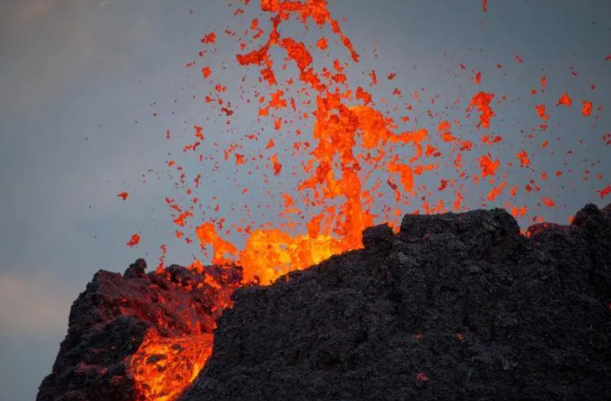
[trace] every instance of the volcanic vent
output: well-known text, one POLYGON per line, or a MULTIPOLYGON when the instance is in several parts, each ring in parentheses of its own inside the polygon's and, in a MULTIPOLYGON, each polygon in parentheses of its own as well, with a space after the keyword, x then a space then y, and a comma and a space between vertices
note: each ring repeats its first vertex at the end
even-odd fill
POLYGON ((503 209, 433 216, 405 215, 398 236, 385 225, 364 230, 364 249, 336 256, 310 269, 290 273, 269 287, 245 287, 234 292, 234 307, 222 314, 215 335, 213 355, 195 384, 181 401, 270 400, 601 400, 611 400, 611 204, 601 211, 591 204, 577 213, 571 226, 535 225, 523 237, 515 220, 503 209))
POLYGON ((209 267, 200 271, 171 266, 163 272, 144 274, 145 262, 139 259, 123 275, 100 271, 72 307, 69 329, 52 372, 41 385, 38 401, 153 400, 407 400, 499 400, 608 400, 611 389, 611 317, 611 205, 602 210, 591 204, 578 212, 570 226, 543 224, 532 226, 524 237, 513 217, 501 209, 432 216, 405 215, 398 235, 385 225, 369 228, 363 232, 363 249, 336 256, 307 270, 292 272, 268 286, 249 285, 234 292, 242 279, 239 267, 209 267), (210 353, 215 318, 233 302, 233 307, 224 311, 214 334, 214 352, 201 373, 196 377, 210 353))
MULTIPOLYGON (((121 275, 100 271, 72 307, 69 331, 50 376, 42 383, 39 401, 80 400, 222 400, 499 399, 607 399, 609 370, 610 231, 609 210, 588 206, 574 217, 570 226, 536 225, 523 237, 513 217, 500 210, 450 214, 481 207, 501 206, 524 221, 541 222, 561 197, 558 191, 565 179, 604 180, 599 161, 570 159, 575 153, 552 138, 574 103, 567 92, 538 75, 529 93, 536 101, 520 130, 523 136, 501 136, 502 131, 517 133, 506 107, 523 97, 497 89, 507 74, 500 63, 484 74, 457 62, 463 81, 456 92, 437 94, 411 82, 398 83, 395 71, 383 75, 358 64, 371 49, 354 46, 325 0, 260 0, 230 2, 232 19, 226 30, 204 34, 197 60, 185 64, 205 80, 206 121, 193 126, 193 136, 181 137, 163 165, 173 189, 165 198, 173 222, 170 239, 195 248, 191 268, 163 267, 169 243, 161 245, 160 265, 154 273, 145 274, 142 259, 121 275), (220 74, 211 56, 229 50, 233 61, 251 71, 240 80, 220 74), (270 287, 249 286, 235 293, 236 306, 222 316, 209 363, 216 318, 231 305, 230 294, 239 287, 256 282, 270 287), (252 121, 245 131, 233 125, 235 116, 252 121), (549 165, 554 155, 566 155, 561 165, 549 165), (222 182, 218 192, 206 184, 222 182), (316 30, 316 41, 304 33, 316 30), (202 259, 216 266, 202 268, 202 259), (371 226, 385 220, 390 226, 371 226)), ((590 132, 603 109, 586 98, 583 87, 570 93, 583 98, 580 120, 590 132)), ((589 187, 603 199, 611 193, 611 186, 595 181, 589 187)), ((135 232, 126 244, 132 248, 148 237, 135 232)), ((143 178, 161 177, 159 169, 149 169, 143 178)), ((124 191, 117 195, 125 201, 130 195, 124 191)), ((608 146, 611 134, 601 137, 608 146)))

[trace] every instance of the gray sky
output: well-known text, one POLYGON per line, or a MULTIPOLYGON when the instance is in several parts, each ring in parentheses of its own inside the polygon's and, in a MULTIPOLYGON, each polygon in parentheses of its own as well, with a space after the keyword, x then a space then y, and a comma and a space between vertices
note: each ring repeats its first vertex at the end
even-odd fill
MULTIPOLYGON (((228 144, 232 135, 248 133, 257 112, 240 105, 238 87, 226 95, 238 110, 229 128, 202 103, 208 90, 198 71, 184 67, 201 49, 200 37, 214 29, 219 37, 219 52, 205 60, 225 83, 241 79, 248 71, 236 66, 231 52, 221 52, 222 32, 228 26, 237 31, 246 29, 252 15, 246 14, 238 27, 226 0, 195 1, 105 0, 5 0, 0 3, 0 371, 0 401, 32 400, 41 379, 48 373, 65 332, 70 304, 98 269, 120 271, 142 254, 154 265, 160 244, 169 244, 168 262, 189 263, 193 249, 169 242, 173 231, 164 197, 172 193, 172 180, 150 173, 144 185, 141 176, 149 169, 162 172, 170 151, 180 156, 180 136, 191 137, 193 124, 203 125, 208 136, 222 144, 228 144), (133 232, 142 232, 143 242, 133 250, 124 245, 133 232), (125 203, 115 196, 125 190, 131 196, 125 203), (165 130, 170 129, 177 142, 166 141, 165 130)), ((556 169, 575 170, 558 181, 551 177, 544 190, 559 205, 553 210, 543 208, 535 214, 560 223, 587 202, 606 204, 611 198, 601 200, 595 191, 611 183, 611 150, 600 137, 611 130, 608 95, 611 91, 611 62, 604 60, 611 52, 611 3, 606 0, 489 0, 489 11, 483 14, 480 0, 331 0, 331 10, 338 19, 348 18, 342 25, 362 57, 359 71, 349 71, 351 81, 365 85, 369 79, 360 72, 376 69, 380 78, 396 71, 396 80, 380 84, 379 93, 387 96, 395 86, 407 94, 425 87, 427 96, 440 95, 435 105, 421 105, 421 115, 428 109, 440 112, 458 96, 466 98, 483 89, 509 99, 493 119, 491 133, 503 135, 505 141, 495 154, 505 160, 524 147, 531 155, 534 169, 545 169, 551 175, 556 169), (532 105, 543 102, 553 114, 546 136, 555 147, 555 154, 538 150, 540 140, 526 141, 520 132, 540 124, 532 105), (570 110, 556 111, 555 102, 563 91, 568 91, 575 103, 570 110), (588 119, 580 115, 582 98, 604 108, 588 119), (529 91, 539 87, 540 75, 546 75, 549 87, 545 96, 534 98, 529 91), (482 87, 474 87, 471 70, 482 72, 482 87), (588 182, 581 179, 586 168, 592 171, 588 182), (513 58, 518 55, 525 61, 522 65, 513 58)), ((247 197, 238 195, 241 186, 257 184, 256 179, 229 168, 203 178, 207 194, 218 194, 220 203, 246 202, 253 205, 266 203, 264 190, 253 189, 247 197)), ((465 198, 471 208, 481 207, 482 188, 475 188, 465 198)), ((274 221, 278 207, 259 211, 261 221, 274 221)), ((512 182, 523 186, 533 173, 511 174, 512 182)), ((272 188, 284 189, 291 180, 287 176, 271 182, 272 188)), ((537 198, 519 194, 517 204, 536 205, 537 198)), ((447 115, 467 121, 462 108, 446 110, 447 115)), ((435 132, 433 123, 421 116, 419 124, 435 132)), ((480 137, 473 127, 464 127, 464 136, 480 137)), ((487 207, 504 204, 505 197, 487 207)))

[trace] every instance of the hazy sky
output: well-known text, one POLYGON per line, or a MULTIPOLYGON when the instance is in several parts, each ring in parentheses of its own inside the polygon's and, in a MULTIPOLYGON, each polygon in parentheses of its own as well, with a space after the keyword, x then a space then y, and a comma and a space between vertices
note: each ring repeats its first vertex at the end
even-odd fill
MULTIPOLYGON (((66 328, 70 304, 98 269, 121 271, 136 258, 146 254, 153 265, 160 246, 173 232, 164 198, 171 189, 171 181, 150 179, 142 186, 141 176, 149 169, 162 169, 170 148, 164 135, 168 128, 175 136, 190 135, 194 124, 204 125, 209 136, 218 131, 218 142, 229 141, 222 122, 206 119, 208 110, 203 106, 204 84, 199 73, 184 67, 201 49, 200 37, 213 29, 219 34, 234 21, 228 0, 173 1, 129 0, 3 0, 0 4, 0 401, 33 400, 42 377, 48 374, 66 328), (132 250, 124 245, 134 231, 143 233, 142 245, 132 250), (115 196, 126 189, 131 195, 125 203, 115 196)), ((540 123, 532 107, 542 99, 531 99, 530 88, 538 88, 541 75, 547 75, 549 90, 545 101, 551 110, 562 91, 569 91, 575 103, 570 111, 554 114, 550 139, 558 143, 557 156, 541 155, 537 163, 563 164, 565 150, 574 149, 576 156, 566 159, 578 172, 552 193, 559 207, 538 213, 550 220, 565 223, 567 217, 587 202, 608 203, 611 197, 601 201, 595 191, 611 183, 611 146, 604 146, 601 136, 610 130, 611 63, 604 58, 611 53, 611 3, 607 0, 489 0, 489 11, 483 14, 480 0, 331 0, 331 9, 337 18, 348 18, 342 26, 362 55, 361 69, 399 74, 393 84, 408 93, 421 88, 441 96, 440 108, 461 93, 476 93, 468 81, 472 70, 482 72, 484 89, 511 99, 493 122, 493 128, 511 143, 504 152, 511 157, 525 145, 519 132, 540 123), (581 99, 587 99, 604 109, 589 120, 580 115, 581 99), (587 168, 605 177, 583 182, 579 173, 587 168), (525 59, 523 64, 516 63, 515 54, 525 59), (601 163, 588 167, 596 159, 601 163)), ((239 79, 247 72, 221 51, 207 62, 227 81, 239 79)), ((209 180, 206 190, 229 202, 236 196, 230 184, 209 180)), ((252 124, 252 111, 245 110, 233 117, 232 130, 247 131, 252 124)), ((168 253, 168 262, 188 263, 190 259, 179 245, 168 253)), ((248 200, 255 203, 266 195, 253 191, 248 200)), ((276 209, 263 213, 263 219, 272 219, 276 209)))

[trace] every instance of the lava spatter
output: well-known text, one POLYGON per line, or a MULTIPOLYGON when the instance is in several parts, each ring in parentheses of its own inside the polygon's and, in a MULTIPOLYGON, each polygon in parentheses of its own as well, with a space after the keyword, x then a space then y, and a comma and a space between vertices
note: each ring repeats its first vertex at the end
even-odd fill
MULTIPOLYGON (((536 100, 525 110, 542 124, 524 135, 537 150, 521 144, 509 153, 496 152, 507 142, 517 143, 509 132, 496 132, 498 121, 503 121, 504 92, 493 93, 486 87, 493 79, 471 69, 469 85, 477 84, 477 93, 465 92, 448 102, 445 112, 438 96, 429 94, 426 88, 393 88, 387 97, 380 96, 384 85, 399 85, 400 75, 380 69, 365 71, 359 69, 359 55, 337 19, 332 17, 326 0, 262 0, 255 5, 271 23, 266 29, 263 18, 248 19, 243 37, 234 26, 226 35, 236 38, 236 65, 254 69, 261 85, 254 89, 240 86, 240 99, 257 114, 249 131, 240 137, 231 127, 221 141, 195 125, 194 142, 181 147, 184 157, 194 157, 204 170, 193 174, 180 159, 167 162, 167 168, 174 180, 173 189, 181 193, 167 202, 176 226, 175 240, 197 245, 203 256, 195 255, 191 269, 200 270, 205 258, 218 265, 235 264, 243 267, 244 283, 269 284, 288 272, 317 264, 333 255, 362 247, 361 231, 377 222, 395 219, 406 209, 414 213, 436 213, 471 209, 467 185, 482 185, 481 201, 503 205, 516 216, 532 218, 538 206, 553 208, 557 205, 541 186, 548 178, 537 170, 537 153, 555 147, 548 128, 563 109, 548 110, 544 102, 553 105, 554 99, 536 100), (205 193, 205 179, 219 179, 222 166, 235 169, 245 176, 261 176, 256 183, 268 197, 260 204, 239 206, 223 204, 214 194, 205 193), (308 42, 282 25, 291 23, 328 30, 308 42), (280 210, 279 221, 261 221, 259 217, 275 203, 280 210), (529 195, 535 205, 513 205, 521 194, 529 195), (527 183, 512 179, 512 171, 533 175, 527 183), (320 54, 327 56, 327 66, 316 63, 320 54), (354 72, 362 72, 362 80, 354 81, 354 72), (282 180, 282 191, 270 183, 282 180)), ((204 364, 208 354, 194 355, 195 364, 178 366, 163 340, 152 336, 141 346, 142 357, 157 349, 169 357, 159 369, 181 376, 180 385, 171 383, 170 375, 156 374, 143 365, 144 357, 132 359, 130 367, 147 399, 170 401, 178 394, 164 388, 187 386, 204 364)), ((233 98, 226 100, 239 83, 222 81, 220 69, 206 59, 196 75, 209 84, 204 103, 230 127, 231 118, 243 112, 233 98)), ((201 39, 207 58, 226 37, 210 32, 201 39)), ((532 96, 552 92, 544 75, 532 96)), ((555 104, 570 107, 573 101, 565 92, 555 104)), ((583 101, 582 115, 592 115, 592 102, 583 101)), ((253 188, 240 181, 237 193, 248 194, 253 188)), ((235 18, 246 17, 243 8, 232 12, 235 18)), ((608 186, 598 190, 601 199, 611 191, 608 186)), ((127 244, 134 247, 140 240, 139 235, 127 244)), ((481 9, 488 11, 488 0, 483 0, 481 9)), ((520 69, 525 60, 515 54, 520 69)), ((611 135, 602 139, 611 143, 611 135)))

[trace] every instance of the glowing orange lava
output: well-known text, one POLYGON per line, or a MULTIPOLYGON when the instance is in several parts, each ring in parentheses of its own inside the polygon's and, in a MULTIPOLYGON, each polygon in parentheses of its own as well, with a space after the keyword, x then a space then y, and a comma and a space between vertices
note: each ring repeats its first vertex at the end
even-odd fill
MULTIPOLYGON (((389 99, 378 97, 378 88, 389 81, 397 82, 397 73, 385 71, 362 71, 365 80, 353 84, 349 74, 357 70, 360 56, 329 11, 327 0, 260 0, 258 7, 271 23, 266 33, 263 18, 246 20, 244 37, 236 39, 236 63, 246 69, 255 68, 263 90, 240 87, 246 104, 256 112, 256 129, 222 146, 199 125, 194 126, 193 142, 180 147, 187 158, 192 155, 214 176, 222 165, 263 176, 258 185, 266 187, 274 178, 285 178, 292 184, 277 195, 281 203, 277 222, 261 222, 252 217, 270 205, 243 206, 243 219, 236 223, 228 219, 239 212, 201 189, 204 170, 192 177, 179 159, 166 161, 167 171, 177 176, 174 188, 182 191, 178 198, 165 198, 177 228, 175 239, 189 244, 195 242, 213 264, 235 263, 243 268, 244 284, 256 282, 268 284, 291 271, 317 264, 333 255, 360 248, 362 231, 376 222, 388 221, 395 226, 406 210, 415 213, 436 213, 467 210, 465 185, 483 186, 480 197, 485 207, 498 201, 515 216, 524 217, 536 208, 516 204, 519 195, 532 193, 538 206, 554 208, 557 204, 541 190, 548 174, 536 171, 536 152, 553 146, 550 139, 538 139, 534 150, 512 150, 509 160, 502 160, 496 151, 510 133, 495 132, 492 123, 503 119, 502 106, 508 97, 481 90, 491 79, 472 69, 469 78, 471 86, 467 95, 451 101, 465 118, 448 117, 430 109, 416 116, 413 108, 425 105, 426 88, 407 91, 395 87, 389 99), (311 44, 285 33, 281 25, 292 22, 329 31, 333 38, 317 36, 311 44), (509 172, 515 166, 525 174, 532 171, 534 177, 524 184, 512 181, 509 172), (324 65, 316 64, 316 55, 330 53, 334 42, 341 46, 324 65), (424 117, 432 121, 430 130, 419 125, 424 117), (434 190, 452 198, 434 200, 434 190), (201 215, 204 202, 214 217, 201 215), (305 123, 312 132, 304 133, 297 123, 305 123), (244 144, 260 144, 259 150, 254 152, 244 144), (260 133, 265 130, 275 136, 268 138, 260 133), (425 182, 436 182, 429 189, 425 182)), ((169 338, 150 332, 136 354, 127 362, 139 393, 147 400, 172 401, 194 380, 211 352, 211 334, 202 333, 189 337, 169 338)), ((216 82, 219 69, 210 67, 210 60, 195 71, 210 86, 204 102, 229 126, 237 106, 225 99, 236 88, 233 82, 216 82)), ((528 105, 529 113, 541 118, 527 135, 530 140, 554 124, 545 103, 528 105)), ((202 38, 200 57, 206 56, 223 37, 211 31, 202 38)), ((546 76, 538 77, 532 95, 549 91, 546 76)), ((572 106, 572 100, 565 91, 557 101, 557 106, 572 106)), ((583 100, 582 115, 592 115, 592 102, 583 100)), ((195 255, 191 268, 200 271, 203 264, 195 255)), ((166 248, 163 244, 159 271, 162 275, 166 248)), ((599 190, 601 199, 611 193, 609 185, 599 190)), ((127 245, 136 246, 141 238, 135 233, 127 245)), ((244 11, 240 8, 232 12, 235 18, 243 18, 244 11)), ((429 380, 425 373, 416 373, 419 381, 429 380)), ((251 0, 242 0, 232 4, 248 6, 251 0)), ((481 8, 488 11, 488 0, 482 0, 481 8)), ((514 58, 521 66, 525 61, 517 54, 514 58)), ((237 35, 229 28, 225 33, 230 38, 237 35)), ((217 305, 221 308, 231 307, 228 301, 217 305)), ((246 194, 253 189, 245 186, 240 193, 246 194)), ((602 140, 611 144, 611 133, 602 140)), ((431 106, 438 100, 431 95, 431 106)), ((126 200, 127 192, 117 195, 126 200)), ((550 180, 563 174, 551 174, 550 180)), ((467 69, 461 62, 456 68, 467 69)))
POLYGON ((140 235, 136 233, 137 234, 133 234, 127 244, 129 247, 133 247, 139 244, 141 239, 141 237, 140 235))
POLYGON ((144 400, 169 401, 176 400, 195 379, 205 364, 212 350, 212 344, 213 338, 212 334, 205 334, 171 338, 161 337, 150 330, 137 352, 128 359, 128 366, 135 383, 137 392, 144 400))

